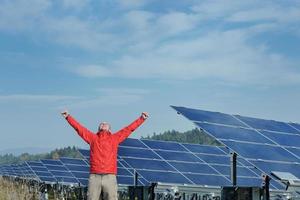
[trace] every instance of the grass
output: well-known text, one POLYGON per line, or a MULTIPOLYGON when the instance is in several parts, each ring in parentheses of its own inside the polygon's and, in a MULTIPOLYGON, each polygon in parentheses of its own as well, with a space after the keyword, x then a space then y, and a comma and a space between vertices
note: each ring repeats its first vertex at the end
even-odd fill
POLYGON ((27 185, 27 184, 19 182, 8 180, 10 179, 5 179, 1 177, 0 178, 0 200, 38 200, 38 196, 35 192, 31 191, 27 185))

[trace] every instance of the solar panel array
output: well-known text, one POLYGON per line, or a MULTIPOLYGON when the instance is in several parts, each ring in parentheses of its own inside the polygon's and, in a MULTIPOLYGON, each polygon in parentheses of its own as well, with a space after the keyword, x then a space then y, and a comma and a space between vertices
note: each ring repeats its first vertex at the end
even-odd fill
MULTIPOLYGON (((173 142, 146 140, 142 140, 129 138, 119 145, 118 158, 118 173, 117 175, 118 183, 122 185, 134 185, 134 175, 135 171, 139 174, 138 185, 149 185, 154 182, 170 184, 204 185, 213 186, 223 186, 232 185, 230 178, 230 156, 227 148, 221 147, 193 144, 188 144, 173 142)), ((45 159, 37 161, 28 161, 18 165, 4 165, 0 166, 0 173, 1 175, 25 178, 47 183, 57 183, 67 185, 76 185, 87 186, 89 174, 89 150, 78 149, 85 159, 63 158, 56 160, 45 159)), ((238 158, 238 173, 237 182, 239 186, 261 186, 261 171, 258 170, 251 164, 242 158, 238 158)), ((275 182, 271 184, 273 189, 280 189, 283 187, 275 182)))
MULTIPOLYGON (((139 175, 139 185, 148 185, 153 182, 158 182, 170 184, 207 185, 212 186, 225 186, 232 185, 230 178, 230 156, 227 149, 223 147, 221 147, 193 144, 187 144, 175 142, 157 141, 141 139, 142 140, 129 138, 119 145, 118 158, 118 182, 132 185, 133 181, 134 169, 139 175)), ((256 169, 252 164, 241 158, 238 159, 237 182, 238 186, 261 186, 262 181, 261 176, 262 172, 256 169)), ((81 149, 80 151, 87 161, 89 160, 89 151, 81 149)), ((273 181, 271 187, 273 189, 282 189, 281 185, 273 181)))
POLYGON ((300 179, 300 125, 296 123, 288 123, 271 120, 260 119, 235 115, 231 115, 217 112, 213 112, 181 107, 172 106, 175 110, 193 122, 199 127, 222 143, 259 169, 264 172, 270 175, 272 171, 290 172, 300 179))

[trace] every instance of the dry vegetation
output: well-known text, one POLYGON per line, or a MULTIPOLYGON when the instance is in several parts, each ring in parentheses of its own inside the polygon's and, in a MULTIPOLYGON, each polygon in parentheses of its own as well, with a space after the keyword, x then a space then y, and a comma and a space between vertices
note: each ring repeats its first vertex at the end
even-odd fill
POLYGON ((1 177, 0 178, 0 200, 38 200, 38 195, 34 192, 29 190, 28 186, 25 184, 19 183, 14 181, 10 181, 1 177))

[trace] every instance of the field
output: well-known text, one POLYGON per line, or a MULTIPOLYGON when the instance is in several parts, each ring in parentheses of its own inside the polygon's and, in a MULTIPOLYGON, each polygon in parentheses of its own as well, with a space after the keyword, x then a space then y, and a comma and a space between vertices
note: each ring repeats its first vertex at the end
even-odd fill
POLYGON ((37 200, 38 198, 38 194, 34 191, 30 191, 29 187, 25 184, 20 183, 22 182, 11 181, 7 179, 0 177, 0 200, 37 200))

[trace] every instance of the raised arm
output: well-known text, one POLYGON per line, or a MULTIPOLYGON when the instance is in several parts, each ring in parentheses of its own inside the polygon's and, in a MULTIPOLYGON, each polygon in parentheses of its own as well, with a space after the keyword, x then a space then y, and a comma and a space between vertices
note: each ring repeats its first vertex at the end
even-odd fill
POLYGON ((143 112, 141 116, 129 125, 126 127, 120 130, 116 133, 114 135, 118 141, 118 143, 121 143, 123 141, 134 131, 148 118, 148 114, 145 112, 143 112))
POLYGON ((86 128, 83 126, 72 117, 67 111, 63 111, 61 114, 74 129, 75 129, 78 134, 83 140, 89 144, 91 143, 92 139, 94 134, 86 128))

